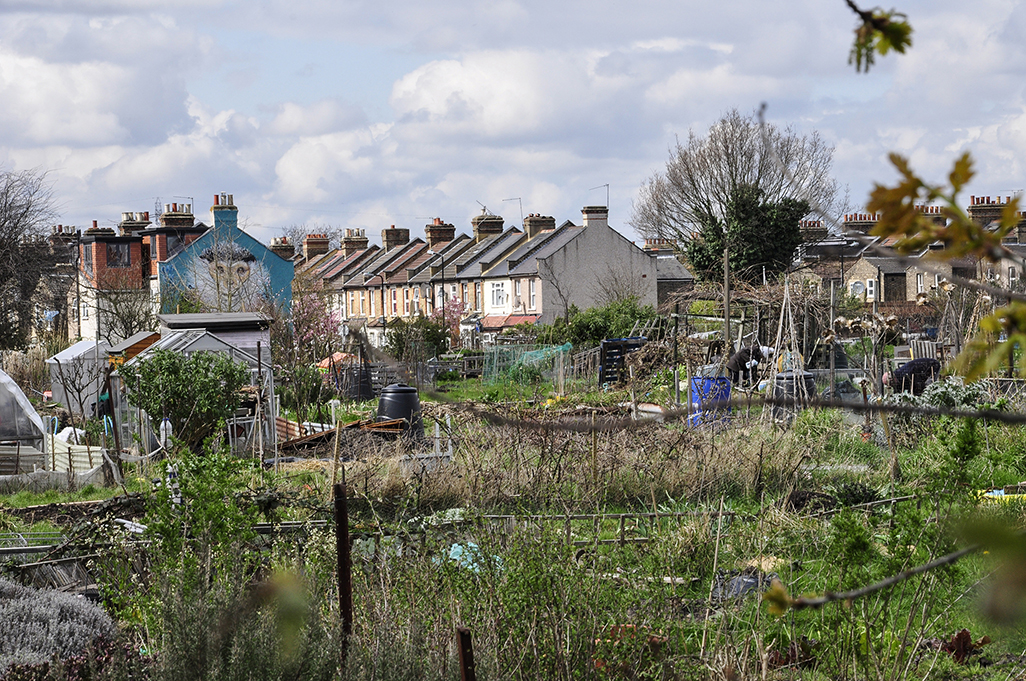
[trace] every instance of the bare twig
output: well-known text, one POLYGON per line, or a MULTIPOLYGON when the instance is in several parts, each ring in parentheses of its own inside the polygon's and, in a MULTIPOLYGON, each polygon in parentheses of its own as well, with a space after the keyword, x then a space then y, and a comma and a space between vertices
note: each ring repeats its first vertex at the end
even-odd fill
POLYGON ((835 593, 830 591, 819 597, 802 597, 792 601, 791 607, 796 610, 808 608, 819 608, 829 603, 837 601, 849 601, 864 597, 883 590, 907 580, 912 577, 946 565, 953 564, 963 557, 980 549, 983 545, 974 545, 940 557, 930 562, 902 572, 883 580, 852 591, 835 593))

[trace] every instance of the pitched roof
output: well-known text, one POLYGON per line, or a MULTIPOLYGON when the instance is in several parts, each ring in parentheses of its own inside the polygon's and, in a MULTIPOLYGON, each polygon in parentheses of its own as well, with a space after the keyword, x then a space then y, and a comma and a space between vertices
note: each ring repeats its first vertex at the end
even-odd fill
POLYGON ((496 276, 526 276, 538 273, 538 260, 543 260, 564 247, 572 241, 584 234, 584 228, 564 223, 564 225, 550 232, 542 232, 529 241, 490 271, 489 275, 495 272, 496 276))

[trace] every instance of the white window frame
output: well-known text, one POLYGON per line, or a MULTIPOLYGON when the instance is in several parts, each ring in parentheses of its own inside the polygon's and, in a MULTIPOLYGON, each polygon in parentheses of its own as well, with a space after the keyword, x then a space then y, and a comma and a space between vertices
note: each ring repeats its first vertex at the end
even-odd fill
POLYGON ((1019 281, 1019 274, 1015 266, 1009 266, 1008 271, 1008 284, 1010 285, 1014 282, 1019 281))
POLYGON ((925 285, 924 278, 924 273, 916 273, 916 285, 917 293, 921 293, 924 292, 925 285))
POLYGON ((876 300, 877 283, 877 279, 866 279, 866 296, 867 300, 876 300))
POLYGON ((477 281, 475 284, 475 311, 481 311, 483 302, 482 283, 477 281))
POLYGON ((492 282, 491 298, 493 307, 500 308, 506 306, 506 299, 505 282, 492 282))
POLYGON ((536 309, 536 279, 529 279, 529 309, 536 309))

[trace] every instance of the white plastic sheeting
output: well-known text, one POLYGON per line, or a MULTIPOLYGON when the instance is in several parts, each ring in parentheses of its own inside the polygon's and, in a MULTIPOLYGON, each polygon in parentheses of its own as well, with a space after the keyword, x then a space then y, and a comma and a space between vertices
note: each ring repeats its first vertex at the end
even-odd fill
POLYGON ((0 442, 9 442, 13 441, 26 442, 36 441, 41 447, 44 430, 44 426, 41 419, 21 389, 9 375, 0 370, 0 442))

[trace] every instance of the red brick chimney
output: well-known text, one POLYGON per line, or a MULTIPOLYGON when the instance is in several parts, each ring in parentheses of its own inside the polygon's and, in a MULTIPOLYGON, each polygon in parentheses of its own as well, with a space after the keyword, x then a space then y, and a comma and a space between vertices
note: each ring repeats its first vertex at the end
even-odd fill
POLYGON ((304 260, 308 261, 317 256, 326 253, 330 250, 330 242, 329 237, 325 234, 307 234, 303 241, 302 248, 304 260))
POLYGON ((455 227, 451 224, 445 223, 439 218, 435 218, 432 223, 425 226, 425 234, 429 249, 433 249, 438 245, 452 241, 455 237, 455 227))
POLYGON ((280 257, 286 260, 291 260, 295 252, 294 244, 285 236, 272 238, 270 248, 271 251, 280 257))

